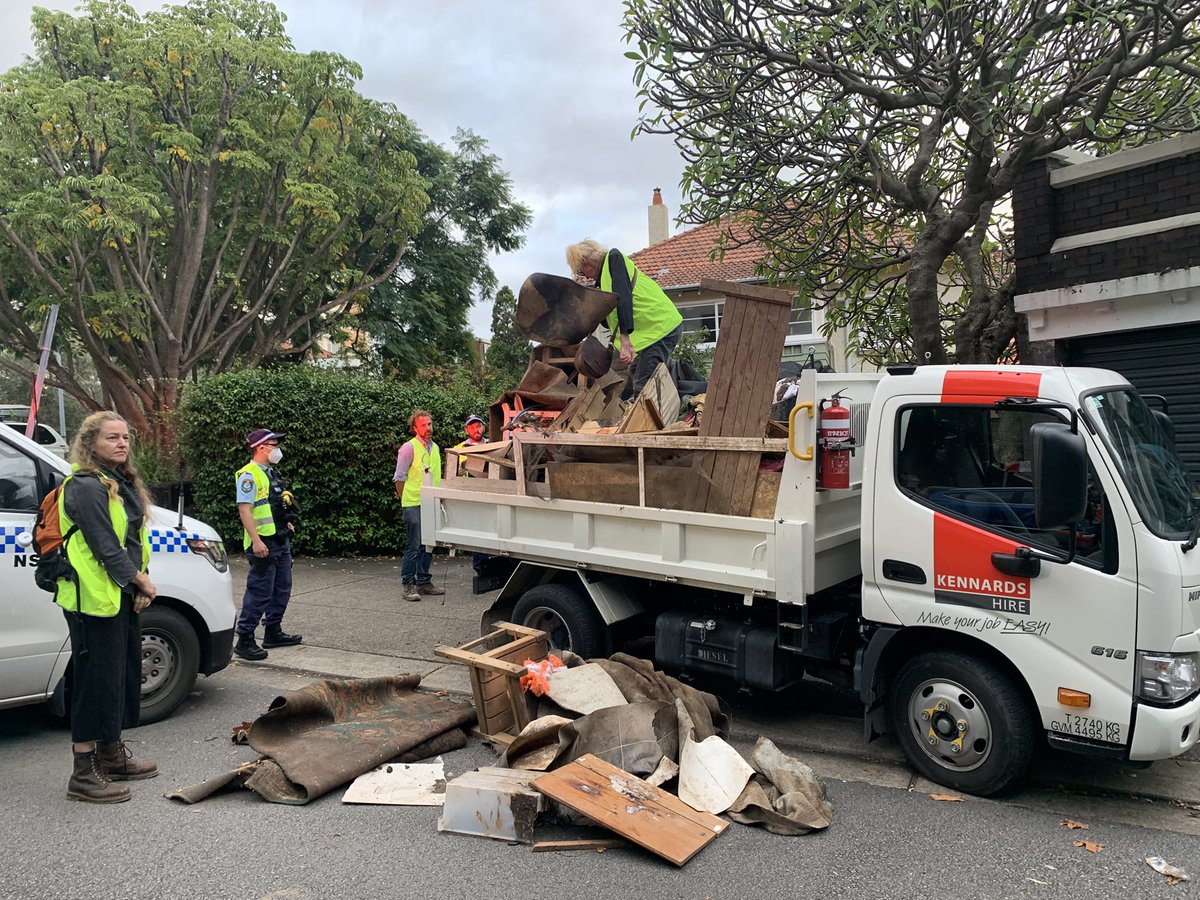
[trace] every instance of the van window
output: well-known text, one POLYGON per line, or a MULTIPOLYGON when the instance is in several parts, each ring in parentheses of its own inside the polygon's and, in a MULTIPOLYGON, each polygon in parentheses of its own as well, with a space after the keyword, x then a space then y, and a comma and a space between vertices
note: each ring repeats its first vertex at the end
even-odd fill
POLYGON ((13 511, 36 511, 40 501, 36 464, 33 459, 4 442, 0 440, 0 510, 13 511))
MULTIPOLYGON (((40 445, 44 446, 53 445, 57 443, 54 433, 44 425, 38 424, 35 427, 32 439, 40 445)), ((19 423, 12 422, 4 424, 24 435, 26 426, 25 423, 19 423)))
MULTIPOLYGON (((904 493, 944 514, 1005 534, 1019 542, 1065 551, 1070 541, 1066 531, 1038 529, 1035 522, 1029 431, 1035 423, 1062 421, 1047 411, 998 407, 944 406, 909 406, 899 414, 895 471, 896 482, 904 493)), ((1109 570, 1116 566, 1115 535, 1106 523, 1106 498, 1089 462, 1088 501, 1084 521, 1078 525, 1076 540, 1078 557, 1109 570)))

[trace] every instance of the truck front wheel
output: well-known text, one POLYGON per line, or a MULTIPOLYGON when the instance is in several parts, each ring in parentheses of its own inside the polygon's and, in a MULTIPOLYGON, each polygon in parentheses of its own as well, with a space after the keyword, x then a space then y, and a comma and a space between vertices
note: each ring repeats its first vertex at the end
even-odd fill
POLYGON ((563 584, 543 584, 524 593, 514 608, 513 617, 515 623, 547 632, 550 650, 570 650, 584 658, 606 657, 609 653, 609 638, 607 626, 589 598, 563 584))
POLYGON ((1035 739, 1033 716, 1021 690, 1007 673, 988 661, 953 652, 933 652, 914 657, 901 667, 891 689, 890 706, 894 730, 909 761, 924 777, 955 789, 985 797, 1000 792, 1023 774, 1031 760, 1035 739))
POLYGON ((141 725, 156 722, 168 716, 180 705, 192 688, 197 677, 200 651, 197 635, 188 620, 177 610, 154 603, 139 614, 142 650, 141 725))

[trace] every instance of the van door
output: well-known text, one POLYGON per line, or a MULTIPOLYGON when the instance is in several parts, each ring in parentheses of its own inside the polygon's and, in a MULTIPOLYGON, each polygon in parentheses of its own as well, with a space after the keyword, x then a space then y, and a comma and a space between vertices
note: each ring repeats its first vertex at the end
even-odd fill
POLYGON ((893 398, 881 412, 891 431, 881 434, 881 451, 877 457, 872 572, 867 576, 900 623, 957 632, 961 649, 979 640, 996 648, 1015 665, 1032 693, 1046 730, 1105 744, 1129 743, 1137 608, 1137 584, 1133 534, 1127 512, 1110 504, 1119 495, 1092 437, 1085 433, 1090 455, 1087 515, 1078 530, 1076 561, 1066 565, 1044 561, 1033 578, 1006 574, 995 567, 992 555, 1027 546, 1062 554, 1068 545, 1066 533, 1038 530, 1034 517, 1029 430, 1037 422, 1063 420, 1056 412, 969 398, 960 396, 955 404, 893 398), (1059 687, 1091 694, 1091 706, 1071 709, 1058 703, 1059 687))
POLYGON ((67 644, 68 634, 63 614, 50 595, 36 586, 33 576, 36 556, 28 543, 41 497, 50 486, 47 473, 39 468, 35 460, 10 443, 0 439, 0 706, 9 706, 44 698, 53 690, 51 679, 60 656, 67 644))

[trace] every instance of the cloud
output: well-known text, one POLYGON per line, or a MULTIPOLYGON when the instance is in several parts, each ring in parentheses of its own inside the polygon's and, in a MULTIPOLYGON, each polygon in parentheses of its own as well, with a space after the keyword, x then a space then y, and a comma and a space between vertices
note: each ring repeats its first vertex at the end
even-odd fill
MULTIPOLYGON (((468 128, 484 138, 511 178, 515 195, 535 211, 524 249, 492 258, 500 283, 516 291, 526 276, 538 271, 565 273, 564 246, 588 236, 633 253, 647 244, 647 207, 657 186, 673 213, 679 210, 678 182, 683 165, 670 139, 660 136, 629 138, 638 116, 638 100, 620 24, 623 6, 620 0, 594 0, 584 3, 537 0, 504 4, 483 0, 442 0, 438 3, 388 0, 277 0, 298 51, 334 50, 363 66, 362 94, 394 104, 433 140, 447 145, 457 128, 468 128)), ((18 63, 32 48, 28 25, 33 2, 6 0, 0 6, 0 71, 18 63)), ((490 332, 490 297, 472 311, 471 326, 481 336, 490 332)), ((38 0, 38 5, 71 10, 75 2, 38 0)), ((159 8, 157 3, 134 2, 139 10, 159 8)))

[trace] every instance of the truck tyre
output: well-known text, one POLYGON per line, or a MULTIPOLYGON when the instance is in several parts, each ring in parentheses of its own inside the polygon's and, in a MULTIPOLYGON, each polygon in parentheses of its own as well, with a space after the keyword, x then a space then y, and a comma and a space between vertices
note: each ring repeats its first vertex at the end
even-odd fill
POLYGON ((170 715, 182 702, 191 690, 197 677, 200 652, 198 638, 192 625, 179 611, 155 602, 139 614, 142 648, 141 725, 156 722, 170 715))
POLYGON ((591 600, 569 587, 559 584, 543 584, 524 593, 512 612, 515 623, 547 632, 550 650, 569 650, 584 658, 608 657, 609 653, 609 636, 607 627, 591 600))
POLYGON ((892 686, 889 703, 894 731, 909 761, 924 776, 943 785, 972 794, 987 796, 1000 792, 1026 771, 1034 751, 1035 732, 1033 715, 1021 689, 1006 672, 989 661, 954 652, 934 652, 916 656, 901 667, 892 686))

